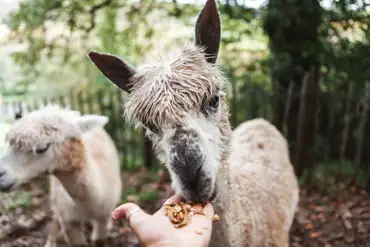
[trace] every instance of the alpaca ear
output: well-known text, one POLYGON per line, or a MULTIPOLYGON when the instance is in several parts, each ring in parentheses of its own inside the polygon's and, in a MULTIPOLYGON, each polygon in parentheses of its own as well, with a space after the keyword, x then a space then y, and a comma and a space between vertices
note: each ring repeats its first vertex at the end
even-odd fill
POLYGON ((87 54, 90 59, 106 78, 107 78, 118 87, 123 90, 129 93, 131 92, 130 78, 136 73, 134 67, 117 57, 116 56, 104 53, 100 53, 91 51, 87 54))
POLYGON ((95 128, 102 128, 106 125, 109 120, 109 118, 105 116, 99 115, 84 115, 82 116, 81 116, 76 119, 76 123, 79 129, 82 133, 88 131, 89 131, 95 128))
POLYGON ((216 63, 220 42, 221 30, 221 26, 220 19, 217 7, 216 0, 208 0, 199 15, 196 23, 195 32, 195 44, 201 47, 205 47, 205 51, 207 56, 206 58, 207 62, 212 63, 216 63))

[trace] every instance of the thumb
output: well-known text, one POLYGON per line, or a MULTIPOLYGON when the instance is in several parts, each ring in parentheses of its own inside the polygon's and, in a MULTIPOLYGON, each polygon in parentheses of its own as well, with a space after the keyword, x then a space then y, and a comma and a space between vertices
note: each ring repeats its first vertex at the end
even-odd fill
POLYGON ((149 219, 150 215, 146 213, 137 205, 133 203, 127 203, 122 205, 121 205, 115 209, 112 213, 112 217, 115 219, 119 219, 123 218, 128 220, 130 225, 134 230, 143 222, 149 219))

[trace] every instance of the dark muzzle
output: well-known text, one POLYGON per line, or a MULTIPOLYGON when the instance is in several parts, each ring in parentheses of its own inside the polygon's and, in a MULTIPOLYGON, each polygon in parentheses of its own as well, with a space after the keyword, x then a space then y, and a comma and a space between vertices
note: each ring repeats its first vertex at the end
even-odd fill
POLYGON ((178 176, 182 187, 188 200, 195 202, 204 202, 210 199, 212 192, 212 180, 207 175, 204 168, 206 157, 199 145, 199 139, 195 133, 188 131, 183 131, 177 130, 172 140, 170 159, 171 168, 178 176))

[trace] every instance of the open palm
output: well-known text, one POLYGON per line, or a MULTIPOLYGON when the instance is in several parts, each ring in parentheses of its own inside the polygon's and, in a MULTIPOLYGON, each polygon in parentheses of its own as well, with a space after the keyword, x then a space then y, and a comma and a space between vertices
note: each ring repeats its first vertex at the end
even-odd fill
MULTIPOLYGON (((214 212, 212 205, 208 203, 203 209, 200 205, 196 205, 195 208, 198 212, 202 211, 205 215, 196 214, 192 217, 188 225, 176 229, 165 214, 163 207, 152 215, 150 215, 141 210, 138 205, 131 203, 126 203, 116 208, 112 214, 113 219, 128 218, 131 227, 143 245, 147 247, 161 247, 165 246, 167 247, 178 246, 176 247, 186 246, 203 247, 207 246, 210 240, 212 229, 212 219, 214 212)), ((167 200, 165 204, 167 204, 180 201, 180 197, 174 196, 167 200)))

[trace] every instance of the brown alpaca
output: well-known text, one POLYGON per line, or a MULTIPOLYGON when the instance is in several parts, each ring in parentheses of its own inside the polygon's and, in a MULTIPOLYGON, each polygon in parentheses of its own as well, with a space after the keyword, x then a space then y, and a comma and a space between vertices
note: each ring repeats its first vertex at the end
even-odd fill
POLYGON ((6 135, 10 145, 7 151, 0 158, 0 191, 6 191, 18 187, 42 175, 50 174, 50 200, 53 217, 51 228, 45 247, 55 247, 61 229, 69 246, 83 246, 87 244, 83 231, 83 225, 88 222, 92 223, 93 229, 91 240, 96 244, 104 243, 111 220, 111 212, 119 201, 121 193, 121 182, 119 170, 119 161, 116 148, 110 137, 103 128, 109 119, 105 116, 91 115, 80 116, 79 112, 72 111, 54 106, 48 106, 21 117, 12 127, 6 135))
POLYGON ((129 93, 129 98, 125 106, 125 113, 129 120, 144 127, 148 136, 152 139, 159 158, 166 166, 170 173, 174 190, 188 200, 199 202, 212 201, 216 211, 221 216, 221 223, 215 225, 210 246, 227 246, 234 247, 257 246, 271 246, 288 247, 288 233, 291 226, 298 199, 298 184, 288 154, 287 143, 278 130, 265 120, 258 119, 245 122, 232 133, 228 120, 228 111, 225 95, 226 80, 220 70, 215 66, 220 40, 220 20, 215 0, 208 0, 198 18, 195 30, 196 43, 179 50, 155 64, 150 64, 137 69, 115 56, 109 54, 90 52, 89 57, 104 75, 118 87, 129 93))

